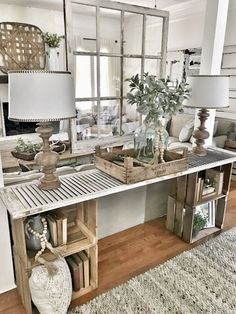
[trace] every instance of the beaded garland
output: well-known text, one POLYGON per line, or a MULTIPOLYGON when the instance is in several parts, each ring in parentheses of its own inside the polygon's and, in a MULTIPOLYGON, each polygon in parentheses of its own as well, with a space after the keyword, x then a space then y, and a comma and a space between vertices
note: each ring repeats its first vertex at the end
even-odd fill
POLYGON ((28 225, 28 231, 32 234, 37 238, 40 240, 41 250, 38 251, 35 257, 35 259, 36 261, 39 257, 44 251, 47 245, 47 243, 48 241, 46 236, 47 232, 47 222, 46 218, 42 217, 41 220, 43 224, 43 232, 41 234, 32 229, 30 225, 28 225))

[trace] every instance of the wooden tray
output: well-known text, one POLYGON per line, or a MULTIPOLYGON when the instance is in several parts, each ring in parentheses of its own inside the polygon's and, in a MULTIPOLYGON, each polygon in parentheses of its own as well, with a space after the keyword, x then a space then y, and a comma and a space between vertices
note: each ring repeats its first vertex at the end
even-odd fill
POLYGON ((165 150, 164 157, 166 163, 152 164, 139 164, 134 161, 134 158, 136 158, 136 154, 134 149, 123 150, 119 152, 111 153, 101 153, 100 147, 96 147, 96 167, 102 171, 123 182, 128 184, 137 182, 157 177, 179 172, 182 171, 187 170, 189 166, 188 163, 187 153, 185 152, 182 154, 176 152, 170 151, 165 150), (122 165, 122 161, 119 166, 116 160, 124 160, 122 165))

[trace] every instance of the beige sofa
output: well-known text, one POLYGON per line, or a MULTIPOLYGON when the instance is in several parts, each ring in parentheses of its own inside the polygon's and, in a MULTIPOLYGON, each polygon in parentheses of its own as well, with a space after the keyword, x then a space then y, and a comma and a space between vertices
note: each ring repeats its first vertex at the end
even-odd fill
MULTIPOLYGON (((192 141, 196 141, 192 136, 194 119, 194 115, 183 113, 172 117, 172 119, 168 122, 167 126, 167 130, 169 134, 169 148, 176 148, 182 146, 188 147, 190 150, 192 146, 192 141)), ((231 120, 223 118, 216 118, 215 123, 213 135, 213 140, 212 145, 218 147, 223 148, 226 140, 235 130, 235 120, 231 120)))

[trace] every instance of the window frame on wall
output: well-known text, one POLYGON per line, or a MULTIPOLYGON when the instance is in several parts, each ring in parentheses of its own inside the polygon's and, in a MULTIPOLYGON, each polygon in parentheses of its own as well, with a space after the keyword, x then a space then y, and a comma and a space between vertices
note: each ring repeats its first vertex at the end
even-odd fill
MULTIPOLYGON (((125 141, 125 135, 122 136, 122 118, 124 110, 124 101, 127 97, 124 93, 124 61, 128 58, 138 59, 141 60, 141 76, 143 76, 145 69, 145 60, 160 60, 159 77, 165 78, 167 49, 167 45, 169 18, 169 12, 161 10, 114 2, 107 0, 64 0, 65 33, 67 64, 67 70, 72 72, 73 77, 75 77, 74 70, 75 58, 78 56, 91 56, 96 58, 96 67, 97 95, 94 97, 87 97, 75 98, 75 102, 90 101, 96 101, 97 105, 97 121, 98 139, 95 140, 87 140, 89 149, 86 150, 91 150, 94 141, 96 144, 98 140, 103 146, 109 141, 109 145, 113 146, 112 141, 116 142, 117 137, 119 137, 119 141, 125 141), (72 6, 77 4, 84 6, 94 7, 96 11, 96 51, 92 52, 82 51, 76 51, 73 40, 73 29, 72 20, 73 10, 72 6), (100 43, 101 39, 100 25, 101 21, 101 9, 115 10, 120 13, 120 49, 119 53, 107 52, 101 52, 101 47, 100 43), (100 91, 101 86, 100 81, 100 57, 116 58, 120 58, 120 96, 110 96, 102 97, 100 91), (129 54, 125 53, 124 44, 124 31, 125 13, 132 13, 142 15, 142 31, 141 54, 129 54), (119 102, 119 126, 118 128, 119 136, 114 136, 110 137, 109 139, 100 137, 101 122, 100 124, 101 102, 105 100, 110 100, 119 102), (145 47, 147 26, 146 21, 149 16, 160 18, 162 19, 162 27, 161 52, 154 55, 149 55, 145 53, 145 47)), ((76 120, 72 119, 70 124, 71 124, 72 151, 78 151, 79 147, 81 147, 78 142, 83 142, 83 145, 86 145, 84 141, 77 141, 76 120)))

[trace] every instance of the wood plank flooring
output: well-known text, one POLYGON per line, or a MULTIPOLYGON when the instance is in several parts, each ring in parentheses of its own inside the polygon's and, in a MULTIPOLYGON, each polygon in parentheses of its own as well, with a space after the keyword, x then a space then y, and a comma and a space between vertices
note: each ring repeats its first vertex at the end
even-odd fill
MULTIPOLYGON (((98 295, 116 286, 125 282, 132 277, 160 264, 182 252, 189 249, 203 241, 198 242, 191 245, 184 242, 165 229, 165 218, 161 218, 129 229, 114 235, 108 237, 99 241, 99 288, 83 297, 72 302, 71 308, 86 302, 98 295)), ((0 294, 0 314, 26 314, 22 305, 16 289, 14 289, 9 292, 0 294)), ((228 229, 236 225, 236 182, 232 182, 229 197, 224 229, 228 229)))

